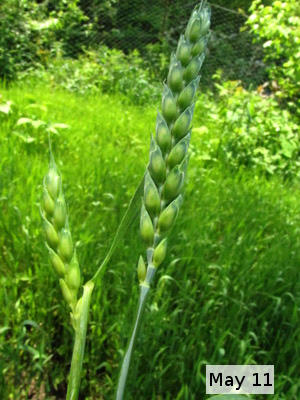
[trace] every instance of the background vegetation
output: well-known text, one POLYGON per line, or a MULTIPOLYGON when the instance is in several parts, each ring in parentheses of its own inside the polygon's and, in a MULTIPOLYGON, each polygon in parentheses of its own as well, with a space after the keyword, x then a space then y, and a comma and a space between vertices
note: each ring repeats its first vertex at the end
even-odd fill
MULTIPOLYGON (((52 133, 54 153, 62 173, 66 197, 70 208, 71 226, 85 280, 92 276, 105 253, 135 188, 143 174, 148 157, 149 137, 155 126, 156 109, 160 102, 161 78, 165 73, 169 58, 166 54, 179 32, 168 31, 167 41, 162 39, 161 19, 165 12, 175 26, 186 20, 181 2, 158 2, 143 15, 128 13, 128 1, 44 2, 5 0, 0 4, 0 73, 2 80, 0 91, 0 303, 0 397, 4 399, 60 399, 64 397, 72 347, 70 320, 55 277, 48 263, 42 237, 39 204, 48 156, 48 132, 52 133), (147 47, 143 41, 136 49, 119 46, 113 39, 120 36, 125 46, 131 34, 143 38, 143 32, 153 36, 147 47), (92 38, 101 39, 101 46, 86 48, 83 44, 92 38), (127 18, 125 25, 133 31, 127 32, 121 24, 121 15, 127 18), (97 20, 100 10, 107 17, 97 20), (157 26, 150 26, 150 15, 157 26)), ((275 364, 275 400, 295 400, 299 399, 300 339, 300 288, 299 115, 297 109, 299 94, 297 39, 300 24, 298 2, 289 2, 254 2, 242 29, 250 29, 263 59, 259 86, 251 77, 258 73, 253 64, 240 60, 240 77, 247 68, 250 72, 246 81, 228 80, 228 73, 215 69, 209 85, 202 85, 196 109, 188 182, 183 208, 172 235, 166 261, 158 272, 136 358, 129 380, 130 392, 140 399, 205 399, 205 364, 275 364)), ((112 396, 137 297, 136 262, 142 249, 137 222, 131 229, 94 294, 82 385, 82 399, 108 399, 112 396)), ((231 42, 223 50, 213 42, 208 60, 218 55, 226 61, 231 42)), ((236 2, 231 7, 247 10, 251 2, 236 2)))

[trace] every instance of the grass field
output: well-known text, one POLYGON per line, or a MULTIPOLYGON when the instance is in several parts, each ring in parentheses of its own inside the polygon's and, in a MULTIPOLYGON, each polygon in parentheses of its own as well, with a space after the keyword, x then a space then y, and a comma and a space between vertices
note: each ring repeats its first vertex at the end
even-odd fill
MULTIPOLYGON (((275 176, 267 178, 246 170, 232 173, 219 162, 205 162, 201 156, 201 144, 204 139, 196 130, 192 140, 192 155, 189 167, 189 178, 182 210, 170 238, 167 256, 156 277, 156 287, 150 297, 142 334, 129 378, 127 399, 196 400, 205 398, 205 364, 275 364, 275 400, 296 400, 300 398, 300 323, 299 319, 300 295, 300 182, 284 182, 275 176)), ((131 197, 143 174, 148 158, 150 131, 154 132, 157 104, 140 107, 128 104, 118 97, 98 94, 81 96, 44 84, 34 84, 29 81, 0 91, 3 105, 8 99, 13 102, 10 113, 0 113, 0 305, 0 399, 63 399, 72 349, 72 334, 67 307, 62 298, 56 276, 49 266, 42 234, 39 207, 42 191, 42 179, 48 168, 48 144, 47 131, 56 123, 69 125, 56 127, 59 134, 52 134, 54 155, 62 173, 66 198, 69 204, 70 224, 85 282, 92 276, 105 254, 131 197), (19 118, 29 118, 34 122, 23 121, 19 118)), ((88 331, 81 399, 111 399, 117 379, 118 366, 127 340, 137 298, 136 262, 143 249, 136 220, 111 261, 106 274, 94 292, 91 318, 88 331)), ((202 96, 196 108, 195 128, 205 124, 207 117, 202 96)), ((212 137, 221 134, 213 129, 207 134, 212 137)))

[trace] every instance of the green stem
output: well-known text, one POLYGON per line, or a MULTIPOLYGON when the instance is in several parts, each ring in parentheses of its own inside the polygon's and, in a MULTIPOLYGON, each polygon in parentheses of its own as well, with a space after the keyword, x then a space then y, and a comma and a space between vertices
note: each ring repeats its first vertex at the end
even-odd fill
POLYGON ((128 342, 127 346, 123 360, 119 377, 118 384, 115 396, 115 400, 122 400, 123 398, 128 374, 132 355, 137 334, 141 323, 145 308, 147 297, 150 289, 150 285, 140 284, 140 292, 137 310, 135 319, 133 327, 130 338, 128 342))
POLYGON ((83 361, 85 344, 87 327, 90 304, 92 292, 94 287, 94 284, 91 280, 84 285, 83 291, 82 306, 79 319, 77 323, 77 328, 75 332, 75 341, 73 351, 70 373, 68 386, 66 400, 77 400, 78 398, 80 385, 81 373, 83 361))

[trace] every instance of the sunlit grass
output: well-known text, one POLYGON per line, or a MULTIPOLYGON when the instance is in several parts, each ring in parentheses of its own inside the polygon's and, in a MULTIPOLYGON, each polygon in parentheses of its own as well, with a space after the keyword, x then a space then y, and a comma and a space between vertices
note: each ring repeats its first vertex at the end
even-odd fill
MULTIPOLYGON (((232 174, 216 162, 208 167, 197 155, 190 160, 189 179, 182 211, 169 240, 170 249, 166 260, 157 272, 157 286, 151 297, 137 357, 129 378, 129 393, 135 393, 135 398, 193 400, 205 397, 205 364, 275 364, 275 399, 296 400, 299 391, 300 347, 299 308, 300 220, 299 183, 284 183, 275 177, 267 179, 247 172, 232 174)), ((150 131, 154 130, 157 104, 141 108, 126 104, 118 97, 102 95, 79 96, 45 85, 34 86, 29 83, 1 90, 2 98, 14 101, 11 115, 0 114, 0 228, 1 320, 0 363, 3 371, 0 377, 0 398, 24 398, 44 382, 47 398, 59 398, 64 391, 72 348, 68 309, 63 305, 56 277, 49 265, 43 243, 38 205, 42 191, 42 180, 48 165, 48 139, 45 125, 37 129, 29 125, 16 125, 21 116, 44 121, 50 126, 54 123, 68 124, 68 129, 58 129, 60 135, 53 135, 53 150, 64 180, 65 196, 69 204, 70 224, 85 282, 94 273, 106 250, 130 199, 143 173, 148 157, 150 131), (27 137, 36 139, 26 144, 27 137)), ((124 349, 137 296, 135 266, 141 247, 137 222, 111 261, 101 286, 94 292, 91 321, 87 341, 82 392, 85 399, 111 398, 116 381, 117 367, 124 349)), ((200 98, 195 118, 206 125, 200 98)), ((195 133, 192 138, 193 148, 201 148, 201 137, 195 133)), ((216 130, 209 135, 220 135, 216 130)))

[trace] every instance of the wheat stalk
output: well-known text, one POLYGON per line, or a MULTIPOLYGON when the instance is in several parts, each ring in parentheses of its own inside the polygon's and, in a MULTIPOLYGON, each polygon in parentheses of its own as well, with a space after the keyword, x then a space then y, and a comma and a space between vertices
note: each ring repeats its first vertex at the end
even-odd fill
MULTIPOLYGON (((143 200, 140 222, 141 235, 147 246, 147 262, 140 256, 137 270, 140 283, 140 294, 136 317, 121 369, 116 395, 117 400, 123 399, 124 392, 133 348, 151 284, 157 268, 164 260, 167 244, 167 236, 177 217, 182 201, 182 193, 188 161, 188 149, 191 136, 191 126, 194 110, 196 93, 199 83, 199 72, 204 59, 204 52, 207 42, 210 23, 210 9, 203 0, 193 11, 184 34, 180 38, 176 54, 172 55, 167 81, 164 85, 161 113, 157 115, 155 138, 151 136, 150 160, 145 174, 143 200)), ((142 183, 138 187, 122 220, 110 249, 92 279, 84 285, 82 298, 77 299, 81 281, 81 275, 69 227, 68 211, 63 193, 61 175, 55 163, 50 146, 50 161, 49 170, 43 181, 43 199, 41 210, 43 221, 46 245, 51 263, 58 275, 63 296, 71 310, 71 322, 75 332, 75 339, 66 400, 74 400, 78 398, 90 302, 95 280, 104 273, 107 263, 136 215, 137 200, 143 188, 142 183)))
POLYGON ((163 88, 161 112, 157 114, 155 138, 151 136, 150 158, 145 177, 143 202, 141 211, 140 224, 141 237, 147 246, 146 255, 147 264, 140 255, 137 270, 140 286, 140 294, 137 312, 132 332, 127 347, 121 369, 116 395, 117 400, 123 399, 127 376, 135 340, 149 290, 158 266, 162 263, 165 257, 167 244, 167 236, 175 221, 182 203, 182 194, 188 161, 188 150, 191 137, 191 124, 194 112, 196 92, 200 81, 199 74, 205 55, 205 50, 209 35, 211 10, 204 0, 193 11, 184 34, 180 37, 176 53, 172 55, 167 80, 163 88))
POLYGON ((72 325, 75 331, 79 317, 82 299, 77 300, 77 295, 81 280, 81 276, 78 262, 76 252, 73 245, 71 233, 69 227, 69 219, 66 202, 63 192, 61 175, 54 160, 50 144, 50 155, 49 170, 43 181, 43 198, 41 210, 41 214, 43 222, 45 241, 51 263, 59 278, 59 281, 64 299, 71 308, 71 313, 70 313, 72 325))
POLYGON ((193 11, 184 34, 180 37, 176 53, 172 55, 167 80, 163 87, 162 106, 161 114, 158 112, 156 123, 156 137, 151 137, 150 160, 147 169, 144 188, 144 195, 140 223, 140 229, 142 238, 147 245, 147 267, 139 277, 140 283, 144 285, 150 285, 157 267, 161 264, 165 256, 167 243, 166 237, 176 220, 182 201, 182 193, 188 162, 188 150, 191 137, 191 125, 195 104, 195 96, 200 81, 199 72, 205 57, 204 51, 207 43, 210 24, 210 9, 205 2, 201 2, 193 11))
POLYGON ((81 282, 81 275, 75 249, 73 245, 71 233, 69 227, 69 220, 66 202, 63 192, 61 175, 54 160, 51 148, 51 142, 49 137, 50 159, 49 170, 43 181, 43 197, 41 209, 41 214, 43 222, 45 241, 51 263, 59 278, 59 281, 63 296, 65 300, 71 309, 70 315, 72 325, 75 331, 75 339, 70 372, 67 395, 66 400, 76 400, 78 397, 83 359, 90 301, 94 285, 92 281, 87 282, 84 286, 82 296, 78 301, 77 297, 81 282))

